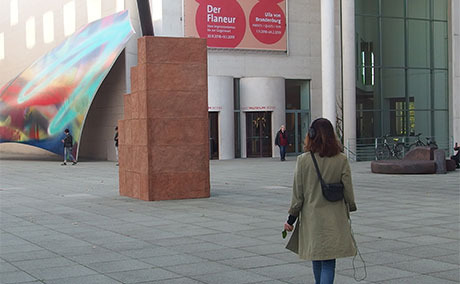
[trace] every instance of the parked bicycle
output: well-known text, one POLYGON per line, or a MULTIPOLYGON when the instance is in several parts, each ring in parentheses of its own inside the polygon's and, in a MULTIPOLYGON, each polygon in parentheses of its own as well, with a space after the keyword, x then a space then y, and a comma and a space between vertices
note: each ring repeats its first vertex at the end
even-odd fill
POLYGON ((394 158, 401 159, 404 155, 404 143, 400 142, 399 143, 399 138, 393 138, 393 142, 394 143, 390 144, 386 141, 389 136, 388 134, 383 137, 383 144, 378 146, 375 150, 375 155, 377 159, 378 160, 387 159, 391 157, 394 158))
POLYGON ((437 149, 438 147, 438 146, 435 141, 430 138, 432 137, 425 137, 425 138, 427 141, 427 143, 424 143, 420 138, 420 136, 423 134, 421 133, 417 133, 419 134, 415 135, 417 139, 415 142, 405 147, 410 150, 411 150, 415 148, 416 147, 427 146, 437 149))

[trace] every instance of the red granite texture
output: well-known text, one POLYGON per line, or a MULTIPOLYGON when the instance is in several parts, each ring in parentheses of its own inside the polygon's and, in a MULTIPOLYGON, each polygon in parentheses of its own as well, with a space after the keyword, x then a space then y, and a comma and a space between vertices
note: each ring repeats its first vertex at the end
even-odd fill
POLYGON ((124 96, 124 119, 119 122, 119 183, 120 195, 136 198, 148 201, 210 197, 207 84, 207 56, 206 41, 202 39, 187 38, 144 37, 138 40, 138 66, 131 68, 131 94, 124 96))

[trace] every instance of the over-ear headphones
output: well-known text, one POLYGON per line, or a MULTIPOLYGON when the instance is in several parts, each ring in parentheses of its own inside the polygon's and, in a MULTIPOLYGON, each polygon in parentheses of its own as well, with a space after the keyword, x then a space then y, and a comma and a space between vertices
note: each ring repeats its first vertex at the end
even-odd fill
POLYGON ((310 139, 314 139, 316 135, 316 131, 313 126, 314 126, 315 122, 321 118, 317 118, 319 119, 316 119, 312 122, 310 127, 308 131, 308 136, 309 134, 310 139))

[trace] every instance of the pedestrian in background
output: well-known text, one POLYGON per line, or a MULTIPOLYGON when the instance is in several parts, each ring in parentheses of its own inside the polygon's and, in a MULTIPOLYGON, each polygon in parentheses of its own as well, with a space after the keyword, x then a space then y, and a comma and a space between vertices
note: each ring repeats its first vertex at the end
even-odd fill
POLYGON ((279 146, 280 150, 280 160, 285 162, 286 148, 289 145, 288 136, 286 132, 286 129, 284 125, 281 125, 280 129, 276 135, 275 141, 275 145, 279 146))
POLYGON ((119 164, 119 160, 118 145, 118 126, 116 126, 115 129, 115 134, 114 139, 115 143, 116 157, 116 162, 117 160, 116 166, 120 165, 119 164))
POLYGON ((456 141, 454 148, 455 149, 453 150, 458 152, 454 155, 450 157, 451 159, 455 161, 456 167, 456 168, 460 168, 460 147, 456 141))
POLYGON ((357 252, 356 245, 353 238, 349 221, 349 211, 356 211, 350 168, 347 158, 341 152, 341 146, 336 136, 332 125, 328 119, 320 118, 313 122, 305 139, 304 147, 305 153, 298 157, 294 177, 292 197, 288 220, 284 225, 285 231, 294 231, 286 247, 288 249, 299 255, 300 259, 313 260, 313 270, 316 284, 330 284, 334 282, 336 258, 354 256, 357 252), (344 198, 334 202, 329 201, 323 196, 321 184, 311 155, 316 157, 319 170, 325 183, 342 183, 344 187, 344 198), (293 226, 297 219, 295 230, 293 226))
POLYGON ((71 134, 70 133, 69 129, 65 129, 64 131, 65 135, 65 138, 60 141, 63 143, 64 149, 64 162, 60 165, 67 165, 67 158, 69 155, 72 161, 72 165, 76 165, 78 163, 77 162, 72 153, 73 143, 73 138, 71 134))

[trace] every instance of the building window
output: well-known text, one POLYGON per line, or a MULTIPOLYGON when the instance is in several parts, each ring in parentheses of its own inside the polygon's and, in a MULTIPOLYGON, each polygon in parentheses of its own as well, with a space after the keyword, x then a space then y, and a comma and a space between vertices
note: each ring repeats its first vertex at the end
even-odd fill
POLYGON ((375 82, 375 74, 374 67, 375 61, 373 49, 373 43, 371 42, 363 42, 362 40, 361 45, 361 72, 361 76, 362 84, 364 85, 368 85, 373 86, 375 82))
POLYGON ((397 136, 414 135, 415 122, 414 99, 415 98, 411 97, 409 103, 409 107, 407 107, 407 103, 405 98, 396 98, 390 100, 390 107, 392 110, 390 113, 390 134, 393 136, 397 136), (409 131, 407 131, 407 126, 409 126, 409 131), (410 121, 407 124, 407 118, 410 121))
POLYGON ((35 46, 36 40, 36 32, 35 21, 35 17, 30 17, 26 22, 26 47, 29 49, 33 48, 35 46))
POLYGON ((64 36, 68 36, 74 33, 76 24, 75 21, 75 3, 74 1, 70 1, 63 6, 64 29, 64 36))
POLYGON ((11 0, 10 3, 10 26, 14 26, 14 25, 18 24, 19 14, 18 4, 18 0, 11 0))
POLYGON ((87 11, 88 23, 91 22, 92 22, 101 18, 101 0, 87 0, 87 11))
POLYGON ((43 38, 45 43, 49 43, 54 41, 54 15, 52 11, 47 11, 43 16, 43 38))
POLYGON ((0 60, 3 60, 5 58, 5 54, 4 47, 5 46, 4 41, 4 33, 2 33, 4 32, 0 33, 0 60))

